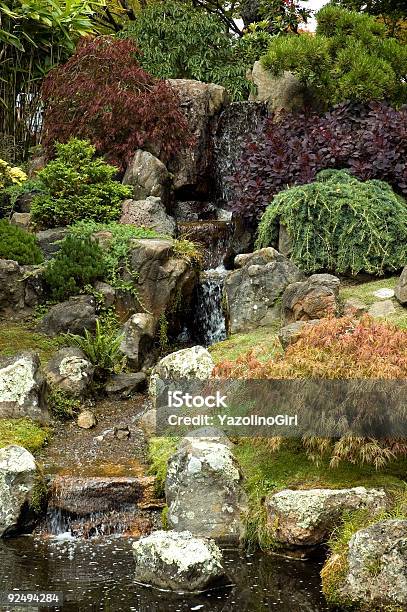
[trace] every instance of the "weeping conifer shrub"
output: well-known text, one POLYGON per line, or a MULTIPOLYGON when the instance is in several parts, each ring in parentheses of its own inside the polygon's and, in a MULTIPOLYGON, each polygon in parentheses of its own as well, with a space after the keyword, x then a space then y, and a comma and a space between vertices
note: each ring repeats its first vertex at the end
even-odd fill
POLYGON ((403 198, 395 194, 388 184, 378 180, 360 181, 345 171, 325 170, 318 174, 314 183, 290 188, 276 195, 263 215, 258 228, 256 247, 276 246, 280 224, 286 228, 292 244, 292 259, 306 272, 329 270, 338 273, 350 273, 355 275, 361 272, 377 275, 400 269, 407 264, 407 203, 403 198))

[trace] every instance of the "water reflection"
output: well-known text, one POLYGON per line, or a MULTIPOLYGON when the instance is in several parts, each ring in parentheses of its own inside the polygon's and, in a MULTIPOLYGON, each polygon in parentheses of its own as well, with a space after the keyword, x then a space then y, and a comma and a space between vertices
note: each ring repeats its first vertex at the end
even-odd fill
MULTIPOLYGON (((266 555, 257 554, 249 556, 227 551, 225 553, 227 571, 233 583, 232 587, 196 596, 166 593, 136 585, 133 581, 133 563, 131 551, 131 540, 121 538, 92 541, 66 540, 43 540, 26 537, 0 542, 0 592, 16 588, 28 590, 38 589, 65 592, 65 602, 63 606, 52 609, 67 612, 130 612, 183 612, 197 610, 204 612, 259 612, 267 610, 278 610, 282 612, 321 612, 327 609, 320 591, 319 571, 320 567, 317 563, 288 560, 266 555)), ((31 608, 35 610, 47 610, 40 608, 31 608)))

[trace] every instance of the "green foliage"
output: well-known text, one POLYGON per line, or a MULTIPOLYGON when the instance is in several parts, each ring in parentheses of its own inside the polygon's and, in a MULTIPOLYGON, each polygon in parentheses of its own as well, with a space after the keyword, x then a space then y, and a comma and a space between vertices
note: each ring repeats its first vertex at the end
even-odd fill
POLYGON ((398 105, 407 100, 405 80, 407 69, 407 48, 394 39, 386 38, 385 26, 369 15, 353 12, 328 4, 317 15, 318 25, 315 37, 308 34, 274 39, 267 53, 262 60, 264 67, 277 77, 287 70, 293 72, 305 86, 318 96, 322 105, 335 104, 348 100, 359 102, 387 99, 398 105))
POLYGON ((9 445, 18 445, 23 447, 33 453, 41 448, 46 442, 48 438, 48 431, 32 421, 30 418, 22 418, 20 419, 0 419, 0 449, 9 445))
POLYGON ((154 437, 149 440, 149 450, 148 450, 150 465, 149 473, 156 476, 156 491, 159 496, 164 495, 165 489, 165 483, 167 472, 168 459, 177 451, 178 438, 161 437, 157 438, 154 437))
POLYGON ((192 264, 201 265, 203 261, 203 257, 202 248, 197 244, 190 240, 186 239, 176 239, 173 243, 173 250, 174 254, 183 259, 188 263, 192 265, 192 264))
POLYGON ((98 221, 115 220, 120 217, 122 200, 131 195, 131 188, 113 180, 117 172, 116 168, 106 163, 100 158, 95 158, 95 148, 89 142, 73 138, 67 144, 57 143, 56 148, 57 155, 55 160, 51 161, 45 168, 38 173, 39 182, 44 192, 35 197, 32 204, 31 212, 34 223, 41 227, 65 226, 80 220, 87 219, 98 221))
POLYGON ((407 263, 407 206, 405 201, 394 193, 389 185, 377 180, 362 182, 343 171, 320 172, 314 183, 285 190, 276 196, 263 215, 259 224, 256 248, 262 248, 276 243, 279 222, 285 226, 292 242, 292 258, 304 271, 311 272, 329 270, 339 273, 353 273, 365 272, 382 276, 386 271, 399 270, 407 263))
POLYGON ((69 344, 73 344, 81 349, 95 367, 95 379, 98 381, 105 381, 109 375, 122 372, 126 364, 126 359, 120 349, 120 346, 124 336, 110 320, 96 320, 96 329, 94 334, 86 330, 83 336, 72 334, 66 334, 65 338, 69 344))
POLYGON ((107 270, 103 251, 95 241, 88 237, 72 236, 68 235, 63 241, 60 249, 55 257, 48 264, 45 270, 44 277, 50 289, 52 299, 62 301, 72 295, 80 293, 86 286, 104 278, 107 270))
POLYGON ((67 393, 55 387, 50 390, 47 400, 47 403, 53 416, 59 420, 64 421, 74 418, 78 413, 81 407, 81 403, 80 400, 70 397, 67 393))
POLYGON ((37 474, 34 483, 29 504, 31 510, 38 514, 40 514, 46 508, 48 489, 43 467, 37 463, 37 474))
POLYGON ((267 49, 272 37, 262 24, 250 28, 242 37, 236 39, 226 32, 224 22, 215 14, 197 9, 187 3, 172 1, 164 3, 152 3, 143 10, 136 21, 131 23, 120 33, 120 37, 131 37, 143 53, 140 63, 147 71, 159 78, 175 78, 194 79, 206 82, 212 82, 225 86, 233 99, 241 99, 249 93, 249 84, 245 76, 247 70, 267 49))
POLYGON ((34 180, 27 180, 18 184, 14 184, 7 187, 1 192, 0 189, 0 216, 7 217, 11 217, 18 199, 25 194, 32 192, 41 192, 38 181, 34 180))
POLYGON ((90 240, 95 233, 104 232, 109 237, 105 242, 102 249, 102 257, 104 265, 104 275, 103 279, 116 289, 124 290, 136 295, 134 284, 136 276, 130 265, 129 258, 131 241, 136 239, 155 238, 159 237, 156 231, 151 229, 120 224, 115 222, 107 223, 99 223, 92 221, 84 221, 77 223, 70 228, 68 235, 76 239, 85 240, 90 240), (130 277, 130 280, 123 279, 123 276, 130 277))
POLYGON ((0 220, 0 258, 13 260, 22 265, 31 265, 40 264, 43 259, 42 253, 39 247, 35 236, 11 224, 6 219, 0 220))

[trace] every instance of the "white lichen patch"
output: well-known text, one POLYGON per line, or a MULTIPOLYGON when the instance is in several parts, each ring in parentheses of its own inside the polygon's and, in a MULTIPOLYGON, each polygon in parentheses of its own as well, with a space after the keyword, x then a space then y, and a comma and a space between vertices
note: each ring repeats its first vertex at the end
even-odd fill
POLYGON ((75 356, 68 356, 62 360, 59 367, 59 371, 60 375, 64 377, 69 379, 74 382, 80 382, 84 378, 88 377, 89 362, 82 358, 75 356))
POLYGON ((24 405, 27 397, 36 385, 34 377, 34 364, 28 357, 21 357, 11 364, 1 369, 0 370, 0 403, 11 402, 16 403, 20 406, 24 405))

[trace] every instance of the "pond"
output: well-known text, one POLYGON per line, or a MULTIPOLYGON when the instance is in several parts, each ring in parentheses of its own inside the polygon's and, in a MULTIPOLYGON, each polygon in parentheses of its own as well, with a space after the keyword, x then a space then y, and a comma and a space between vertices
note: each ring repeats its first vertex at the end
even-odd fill
MULTIPOLYGON (((328 609, 320 590, 320 564, 312 561, 297 561, 260 553, 248 555, 234 551, 225 551, 225 564, 232 586, 198 595, 186 595, 164 592, 137 585, 133 579, 133 560, 131 550, 132 539, 113 537, 96 540, 54 539, 41 539, 29 536, 0 541, 0 591, 4 592, 11 589, 56 591, 65 593, 63 606, 52 609, 67 612, 96 612, 102 610, 106 612, 182 612, 198 610, 205 612, 227 612, 237 610, 241 612, 260 612, 264 610, 277 610, 281 612, 321 612, 328 609)), ((25 607, 20 610, 46 610, 50 608, 25 607)), ((0 608, 5 612, 12 608, 0 608)))

